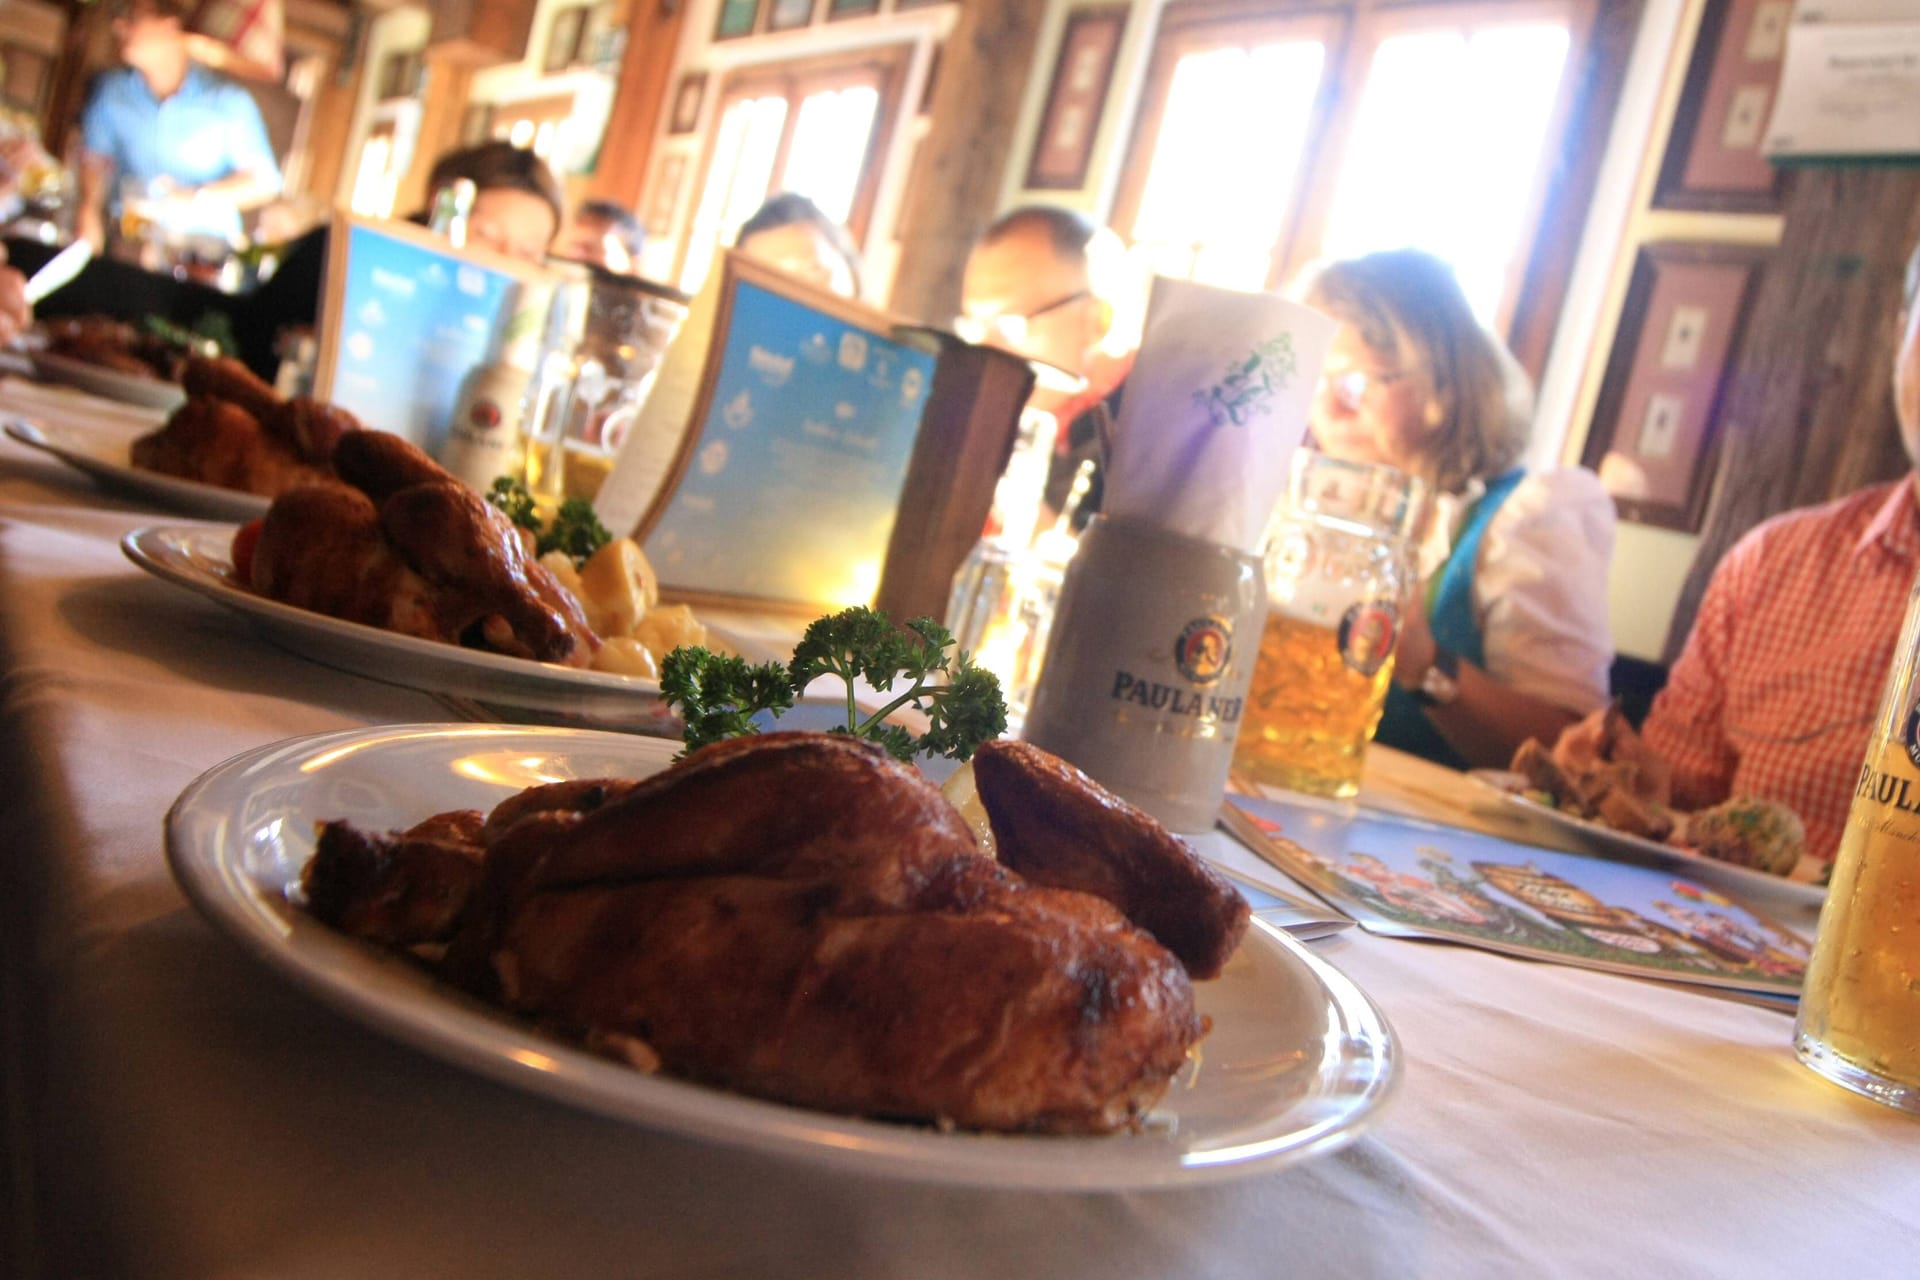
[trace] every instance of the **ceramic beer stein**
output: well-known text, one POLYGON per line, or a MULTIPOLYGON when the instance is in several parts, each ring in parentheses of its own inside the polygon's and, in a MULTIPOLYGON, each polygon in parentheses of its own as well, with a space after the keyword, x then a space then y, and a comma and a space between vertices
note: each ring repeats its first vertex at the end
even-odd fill
POLYGON ((1100 516, 1090 522, 1065 577, 1042 671, 1022 736, 1078 767, 1176 832, 1204 832, 1214 827, 1267 608, 1260 557, 1222 544, 1180 536, 1141 522, 1100 516))

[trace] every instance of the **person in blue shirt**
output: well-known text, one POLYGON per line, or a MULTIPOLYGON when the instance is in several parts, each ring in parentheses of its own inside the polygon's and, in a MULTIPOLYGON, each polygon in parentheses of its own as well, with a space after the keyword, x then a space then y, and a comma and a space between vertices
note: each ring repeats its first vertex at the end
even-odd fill
POLYGON ((192 61, 184 25, 186 0, 123 0, 111 24, 122 64, 98 76, 80 118, 83 146, 77 231, 99 248, 105 246, 108 215, 118 216, 129 191, 143 188, 145 214, 175 233, 217 236, 233 242, 241 236, 241 212, 272 200, 281 188, 281 176, 259 109, 246 89, 192 61))

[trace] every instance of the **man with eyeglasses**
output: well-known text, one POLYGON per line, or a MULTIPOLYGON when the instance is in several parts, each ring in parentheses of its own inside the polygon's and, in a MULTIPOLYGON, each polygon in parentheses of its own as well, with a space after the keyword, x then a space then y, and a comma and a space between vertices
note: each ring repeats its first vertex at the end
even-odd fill
MULTIPOLYGON (((1073 210, 1030 204, 1003 215, 986 231, 969 256, 963 282, 961 315, 955 319, 955 332, 970 341, 995 346, 1059 369, 1085 385, 1073 392, 1043 381, 1030 403, 1056 416, 1063 431, 1044 496, 1049 510, 1060 511, 1082 459, 1104 460, 1098 406, 1117 416, 1120 389, 1138 345, 1137 320, 1125 294, 1125 252, 1117 236, 1073 210)), ((1097 468, 1093 485, 1075 516, 1080 524, 1098 510, 1100 488, 1097 468)))

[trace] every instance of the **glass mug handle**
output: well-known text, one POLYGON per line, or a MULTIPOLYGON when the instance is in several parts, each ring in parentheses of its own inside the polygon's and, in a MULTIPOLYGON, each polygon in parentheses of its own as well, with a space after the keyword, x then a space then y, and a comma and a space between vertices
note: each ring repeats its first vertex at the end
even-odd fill
POLYGON ((535 400, 527 453, 529 489, 537 494, 558 499, 563 488, 563 452, 567 421, 571 415, 573 378, 553 380, 541 387, 535 400))

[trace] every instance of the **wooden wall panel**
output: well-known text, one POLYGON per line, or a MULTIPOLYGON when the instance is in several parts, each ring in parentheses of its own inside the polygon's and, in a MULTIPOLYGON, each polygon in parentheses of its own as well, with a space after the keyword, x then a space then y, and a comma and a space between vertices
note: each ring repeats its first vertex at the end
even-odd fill
POLYGON ((1800 171, 1787 196, 1782 241, 1764 271, 1728 395, 1724 441, 1697 557, 1669 630, 1665 658, 1671 663, 1683 646, 1712 569, 1736 540, 1759 522, 1786 509, 1824 502, 1910 469, 1898 438, 1890 393, 1904 265, 1920 234, 1920 170, 1884 167, 1844 166, 1800 171))

